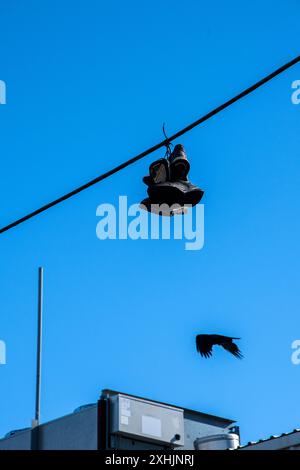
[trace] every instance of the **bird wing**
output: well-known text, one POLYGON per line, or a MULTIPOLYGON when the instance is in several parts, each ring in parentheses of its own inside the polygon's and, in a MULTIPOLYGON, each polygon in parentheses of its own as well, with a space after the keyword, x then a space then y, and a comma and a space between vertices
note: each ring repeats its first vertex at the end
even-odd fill
POLYGON ((211 339, 210 335, 197 335, 196 338, 196 346, 197 350, 200 354, 206 358, 212 356, 212 351, 213 343, 211 339))
POLYGON ((240 359, 244 358, 240 350, 236 344, 232 342, 231 338, 229 341, 225 341, 221 343, 221 345, 224 349, 228 351, 236 357, 240 359))
POLYGON ((232 342, 230 341, 236 339, 240 339, 241 338, 234 337, 230 337, 222 335, 214 334, 210 335, 207 336, 210 336, 213 343, 214 344, 221 345, 225 342, 232 342))

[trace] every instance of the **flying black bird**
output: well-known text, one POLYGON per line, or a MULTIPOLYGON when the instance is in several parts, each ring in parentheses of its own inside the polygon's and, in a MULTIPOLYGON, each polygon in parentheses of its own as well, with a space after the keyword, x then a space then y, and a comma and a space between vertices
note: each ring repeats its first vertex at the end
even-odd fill
POLYGON ((211 335, 207 334, 200 334, 196 336, 196 347, 198 352, 203 356, 207 358, 212 356, 212 350, 214 345, 219 345, 228 351, 236 357, 242 360, 243 356, 238 347, 232 340, 241 338, 230 337, 214 334, 211 335))

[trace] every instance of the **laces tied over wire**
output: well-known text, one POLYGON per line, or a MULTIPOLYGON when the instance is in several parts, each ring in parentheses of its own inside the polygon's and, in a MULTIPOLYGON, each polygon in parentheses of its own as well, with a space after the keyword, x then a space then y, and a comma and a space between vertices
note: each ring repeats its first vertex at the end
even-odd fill
POLYGON ((165 146, 166 148, 166 152, 164 158, 169 159, 170 156, 172 152, 172 149, 173 145, 167 135, 165 129, 165 123, 163 123, 163 127, 162 128, 164 136, 166 140, 165 146))

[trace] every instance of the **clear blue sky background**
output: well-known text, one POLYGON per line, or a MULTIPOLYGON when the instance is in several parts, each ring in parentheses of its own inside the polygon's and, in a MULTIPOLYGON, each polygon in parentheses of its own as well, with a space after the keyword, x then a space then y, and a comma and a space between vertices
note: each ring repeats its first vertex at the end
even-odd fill
MULTIPOLYGON (((101 241, 96 238, 96 207, 103 202, 115 203, 120 195, 127 195, 131 204, 143 199, 146 188, 141 181, 156 153, 73 199, 6 234, 0 239, 0 338, 7 343, 7 366, 0 366, 0 436, 11 429, 29 426, 34 410, 37 267, 45 266, 44 364, 42 394, 42 416, 43 422, 70 412, 80 404, 96 401, 102 388, 115 389, 238 420, 243 442, 300 427, 299 394, 300 366, 291 365, 291 341, 300 338, 299 259, 300 252, 299 189, 300 168, 299 149, 300 106, 291 104, 291 83, 300 78, 299 65, 181 139, 191 157, 191 180, 205 189, 205 248, 197 252, 185 251, 183 241, 101 241), (201 359, 195 352, 194 337, 197 332, 214 332, 240 336, 245 359, 241 362, 219 349, 211 360, 201 359)), ((163 121, 171 134, 299 54, 300 4, 296 0, 280 1, 148 1, 33 1, 2 0, 0 6, 0 78, 7 82, 7 104, 0 107, 0 218, 1 226, 98 175, 160 140, 163 121)))

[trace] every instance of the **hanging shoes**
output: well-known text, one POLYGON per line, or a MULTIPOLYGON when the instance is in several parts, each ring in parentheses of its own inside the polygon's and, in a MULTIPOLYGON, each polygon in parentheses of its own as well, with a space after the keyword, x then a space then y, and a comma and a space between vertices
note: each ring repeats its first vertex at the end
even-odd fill
POLYGON ((152 163, 149 168, 149 175, 143 178, 144 183, 148 186, 148 198, 144 199, 141 204, 142 208, 150 212, 158 213, 161 215, 173 216, 172 215, 185 213, 184 206, 187 205, 193 206, 199 203, 205 191, 188 181, 187 176, 190 170, 190 164, 188 160, 183 145, 177 144, 168 159, 162 158, 152 163), (156 207, 160 205, 166 206, 161 211, 156 207), (169 211, 167 208, 169 205, 169 211))

